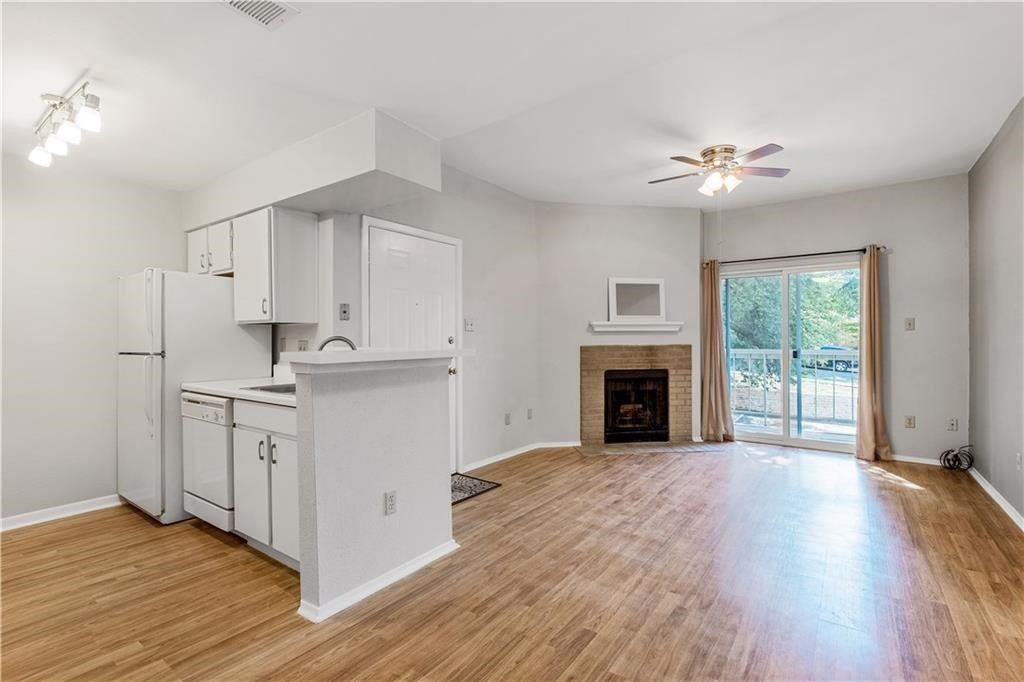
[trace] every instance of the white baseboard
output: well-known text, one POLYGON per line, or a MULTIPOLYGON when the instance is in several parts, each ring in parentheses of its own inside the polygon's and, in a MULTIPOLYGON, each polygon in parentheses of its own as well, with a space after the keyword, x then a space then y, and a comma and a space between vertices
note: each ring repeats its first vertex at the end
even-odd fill
POLYGON ((891 461, 912 463, 936 466, 942 466, 938 459, 924 458, 904 456, 898 456, 894 455, 891 461))
POLYGON ((119 496, 115 494, 43 509, 3 518, 0 527, 4 531, 54 520, 102 509, 118 506, 122 503, 119 496))
POLYGON ((297 613, 313 623, 319 623, 364 599, 382 589, 413 573, 436 560, 456 550, 460 547, 456 540, 451 539, 397 567, 319 606, 302 599, 297 613))
POLYGON ((979 473, 976 469, 973 468, 968 471, 974 479, 990 497, 1011 519, 1023 532, 1024 530, 1024 516, 1013 507, 991 484, 986 478, 979 473))
POLYGON ((511 450, 504 452, 486 459, 473 462, 463 466, 462 472, 468 472, 507 459, 541 448, 579 447, 581 445, 580 441, 567 441, 565 442, 542 442, 530 444, 511 450))

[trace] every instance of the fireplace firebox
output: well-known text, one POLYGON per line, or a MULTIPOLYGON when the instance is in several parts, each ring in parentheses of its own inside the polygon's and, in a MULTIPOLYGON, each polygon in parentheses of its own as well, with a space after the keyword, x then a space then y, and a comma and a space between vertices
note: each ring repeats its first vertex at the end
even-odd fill
POLYGON ((604 371, 605 403, 605 443, 613 443, 669 441, 669 373, 667 369, 621 370, 610 369, 604 371))

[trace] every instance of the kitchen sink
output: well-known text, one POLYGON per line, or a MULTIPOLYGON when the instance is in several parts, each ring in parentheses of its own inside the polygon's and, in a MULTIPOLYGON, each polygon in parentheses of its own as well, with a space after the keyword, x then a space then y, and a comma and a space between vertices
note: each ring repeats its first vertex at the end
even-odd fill
POLYGON ((297 386, 294 384, 275 384, 259 386, 248 387, 244 390, 250 390, 263 391, 272 393, 289 394, 294 394, 297 386))

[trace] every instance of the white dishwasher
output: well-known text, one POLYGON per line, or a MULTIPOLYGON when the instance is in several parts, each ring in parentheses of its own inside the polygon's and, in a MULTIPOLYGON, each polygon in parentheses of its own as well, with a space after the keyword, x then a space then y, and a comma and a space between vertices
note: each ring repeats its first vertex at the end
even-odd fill
POLYGON ((225 531, 232 531, 234 527, 233 436, 232 399, 184 392, 181 399, 184 497, 184 507, 187 512, 225 531))

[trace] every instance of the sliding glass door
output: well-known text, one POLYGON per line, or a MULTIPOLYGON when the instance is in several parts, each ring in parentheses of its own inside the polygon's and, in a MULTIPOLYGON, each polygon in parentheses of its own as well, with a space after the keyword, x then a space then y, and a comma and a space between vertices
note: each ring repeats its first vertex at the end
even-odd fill
POLYGON ((859 373, 859 269, 853 264, 791 266, 773 271, 723 273, 721 295, 731 406, 737 437, 748 440, 758 440, 852 450, 856 432, 856 407, 859 373))
POLYGON ((724 335, 729 381, 731 406, 734 426, 738 433, 784 436, 782 378, 784 374, 782 348, 783 317, 782 278, 780 274, 759 274, 755 275, 723 278, 721 298, 723 307, 724 335))

